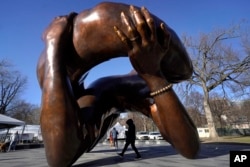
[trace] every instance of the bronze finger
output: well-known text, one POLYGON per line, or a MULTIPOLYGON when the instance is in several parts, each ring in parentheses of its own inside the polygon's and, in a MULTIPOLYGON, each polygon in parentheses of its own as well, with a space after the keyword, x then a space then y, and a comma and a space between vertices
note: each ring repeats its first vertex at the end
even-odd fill
POLYGON ((141 10, 144 16, 146 21, 151 33, 150 39, 153 40, 155 40, 157 35, 156 34, 155 24, 154 19, 147 9, 144 7, 142 7, 141 10))

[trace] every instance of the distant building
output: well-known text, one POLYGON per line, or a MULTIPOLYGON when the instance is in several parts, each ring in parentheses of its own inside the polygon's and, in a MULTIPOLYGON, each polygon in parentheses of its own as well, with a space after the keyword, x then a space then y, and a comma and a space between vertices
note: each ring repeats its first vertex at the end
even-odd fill
POLYGON ((244 121, 246 122, 239 121, 238 121, 231 123, 232 130, 233 129, 250 129, 250 122, 244 121))
POLYGON ((197 128, 198 134, 200 138, 209 138, 210 136, 209 128, 197 128))

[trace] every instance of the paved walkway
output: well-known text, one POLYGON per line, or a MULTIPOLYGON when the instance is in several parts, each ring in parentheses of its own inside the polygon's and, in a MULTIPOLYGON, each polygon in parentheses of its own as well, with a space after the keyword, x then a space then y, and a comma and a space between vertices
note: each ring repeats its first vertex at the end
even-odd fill
MULTIPOLYGON (((216 167, 214 166, 223 167, 229 167, 229 151, 242 150, 250 150, 250 144, 237 144, 205 143, 201 144, 201 150, 197 159, 193 160, 186 159, 177 153, 168 143, 162 141, 160 142, 155 142, 137 143, 136 145, 138 149, 142 156, 142 160, 134 160, 135 155, 133 151, 130 147, 125 154, 123 159, 117 156, 117 152, 120 152, 123 146, 123 143, 119 143, 120 145, 120 149, 116 150, 114 148, 110 148, 107 143, 102 143, 97 145, 94 150, 81 156, 78 160, 73 166, 76 167, 86 167, 84 166, 93 167, 101 166, 114 167, 150 167, 154 166, 161 167, 216 167)), ((30 149, 18 150, 14 152, 0 153, 0 167, 46 167, 47 165, 45 155, 44 148, 39 148, 37 149, 30 149)))

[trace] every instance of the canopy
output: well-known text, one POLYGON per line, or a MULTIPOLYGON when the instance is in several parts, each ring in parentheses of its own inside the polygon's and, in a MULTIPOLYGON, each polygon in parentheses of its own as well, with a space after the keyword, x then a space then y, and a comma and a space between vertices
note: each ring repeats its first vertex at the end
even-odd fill
POLYGON ((9 117, 4 115, 0 114, 0 129, 4 129, 8 128, 7 129, 18 126, 25 125, 25 122, 9 117))

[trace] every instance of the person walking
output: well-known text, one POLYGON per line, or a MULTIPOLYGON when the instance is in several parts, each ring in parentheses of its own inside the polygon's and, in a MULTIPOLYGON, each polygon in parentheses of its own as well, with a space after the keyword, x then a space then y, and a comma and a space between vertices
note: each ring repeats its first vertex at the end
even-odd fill
POLYGON ((128 119, 126 122, 128 126, 128 130, 126 134, 126 142, 124 147, 121 153, 117 154, 121 157, 123 157, 125 152, 126 152, 128 146, 131 144, 132 149, 134 150, 137 156, 136 155, 135 159, 141 159, 141 155, 140 154, 135 146, 136 133, 135 126, 132 119, 128 119))
POLYGON ((117 150, 118 148, 118 134, 119 134, 117 130, 115 129, 117 128, 113 128, 112 131, 113 145, 117 150))
POLYGON ((9 148, 8 147, 8 152, 12 150, 15 151, 15 148, 17 143, 19 139, 19 135, 17 130, 16 133, 14 133, 11 135, 9 148))
POLYGON ((110 147, 114 146, 113 145, 113 142, 112 131, 110 131, 109 137, 110 147))

